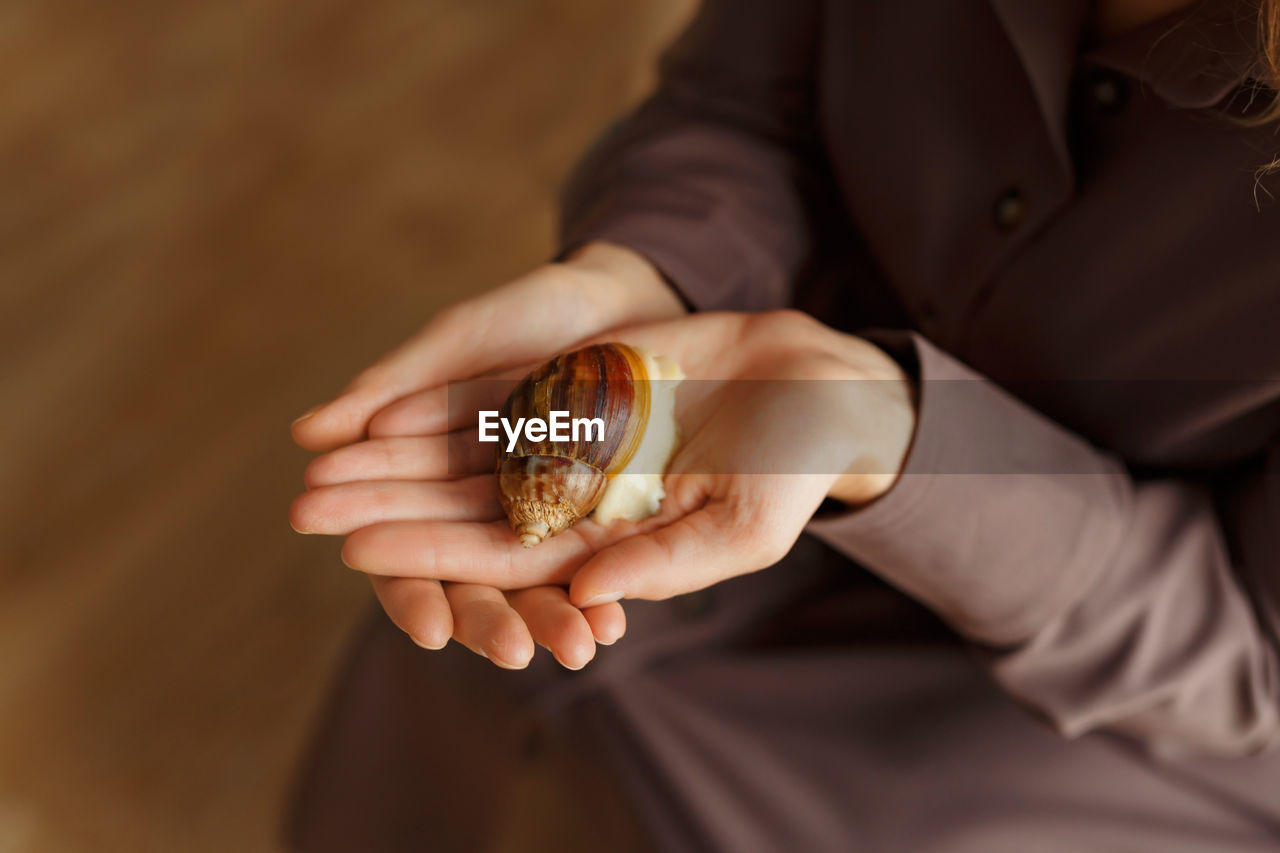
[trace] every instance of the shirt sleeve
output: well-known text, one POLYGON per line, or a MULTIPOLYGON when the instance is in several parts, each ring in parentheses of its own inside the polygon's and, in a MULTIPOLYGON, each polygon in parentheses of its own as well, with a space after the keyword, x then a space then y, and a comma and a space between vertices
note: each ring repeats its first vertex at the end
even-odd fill
POLYGON ((1280 747, 1280 682, 1276 637, 1280 605, 1280 445, 1219 482, 1133 477, 1121 462, 1050 420, 913 332, 873 332, 867 336, 919 370, 918 427, 901 476, 889 492, 864 508, 812 522, 808 530, 926 604, 971 641, 1001 687, 1068 737, 1106 729, 1132 736, 1161 756, 1241 756, 1280 747))
POLYGON ((794 283, 814 251, 810 197, 823 189, 815 164, 822 160, 816 140, 812 65, 816 58, 817 3, 773 0, 706 0, 691 26, 663 56, 659 89, 639 110, 612 127, 579 164, 567 185, 562 204, 562 254, 594 240, 630 247, 650 260, 696 309, 766 310, 790 305, 794 283))

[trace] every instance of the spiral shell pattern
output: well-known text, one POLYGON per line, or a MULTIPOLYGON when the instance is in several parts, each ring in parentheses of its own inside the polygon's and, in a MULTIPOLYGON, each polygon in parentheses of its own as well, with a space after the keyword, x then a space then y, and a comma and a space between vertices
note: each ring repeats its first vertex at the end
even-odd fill
POLYGON ((568 412, 570 418, 601 418, 605 426, 603 439, 589 442, 582 433, 577 441, 531 441, 522 433, 510 453, 503 449, 498 452, 499 499, 521 542, 528 548, 568 528, 593 510, 603 496, 609 477, 622 470, 633 457, 642 440, 649 413, 650 392, 644 358, 632 348, 618 342, 591 346, 559 356, 531 373, 510 394, 500 414, 512 424, 522 417, 549 420, 551 411, 568 412))

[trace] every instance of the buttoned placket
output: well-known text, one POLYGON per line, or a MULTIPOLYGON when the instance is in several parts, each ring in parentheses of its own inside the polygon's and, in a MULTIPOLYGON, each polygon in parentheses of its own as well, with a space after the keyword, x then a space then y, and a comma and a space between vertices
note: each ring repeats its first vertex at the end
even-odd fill
POLYGON ((1028 179, 992 188, 993 203, 988 214, 994 227, 1006 235, 1007 245, 988 267, 982 280, 962 300, 955 330, 941 329, 937 316, 953 316, 953 305, 940 312, 935 304, 920 312, 921 329, 936 340, 947 342, 961 356, 984 306, 998 289, 1002 270, 1074 198, 1077 173, 1075 131, 1082 126, 1085 133, 1108 132, 1109 123, 1124 115, 1138 85, 1176 108, 1203 109, 1221 103, 1257 68, 1256 45, 1250 42, 1228 5, 1205 11, 1206 18, 1176 27, 1167 19, 1077 57, 1060 93, 1052 90, 1053 70, 1033 49, 1035 34, 1024 29, 1027 20, 1014 4, 1001 0, 995 3, 1012 43, 1017 46, 1044 113, 1043 129, 1059 162, 1063 183, 1057 186, 1028 179))

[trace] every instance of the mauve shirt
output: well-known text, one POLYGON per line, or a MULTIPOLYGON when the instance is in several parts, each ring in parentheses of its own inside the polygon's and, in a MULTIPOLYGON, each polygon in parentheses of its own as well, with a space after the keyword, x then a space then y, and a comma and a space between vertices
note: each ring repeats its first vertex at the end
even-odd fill
MULTIPOLYGON (((338 849, 339 838, 383 838, 381 849, 406 849, 466 810, 468 783, 412 797, 390 764, 462 767, 467 743, 486 743, 487 784, 537 753, 562 770, 560 783, 591 804, 575 813, 608 843, 665 850, 849 850, 966 853, 1106 851, 1259 851, 1280 849, 1280 211, 1280 181, 1258 176, 1280 147, 1275 127, 1246 127, 1275 96, 1260 79, 1256 11, 1247 3, 1209 2, 1103 44, 1091 44, 1082 0, 961 0, 923 5, 892 0, 710 0, 664 60, 659 91, 603 138, 579 167, 566 194, 564 250, 602 239, 645 254, 697 310, 759 311, 794 306, 883 345, 916 375, 919 418, 902 477, 886 496, 861 509, 821 516, 782 565, 668 603, 629 603, 630 634, 578 675, 540 663, 516 675, 449 653, 427 660, 380 619, 357 650, 299 797, 299 849, 338 849), (517 760, 494 748, 493 728, 512 717, 539 746, 517 760), (461 696, 487 709, 469 734, 461 696)), ((477 777, 474 796, 495 796, 477 777)))

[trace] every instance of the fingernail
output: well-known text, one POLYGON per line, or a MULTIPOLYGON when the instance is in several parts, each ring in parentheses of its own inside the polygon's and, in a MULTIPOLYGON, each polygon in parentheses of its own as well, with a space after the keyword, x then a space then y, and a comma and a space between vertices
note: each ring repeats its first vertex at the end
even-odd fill
POLYGON ((438 645, 430 645, 420 641, 416 638, 410 636, 411 641, 417 646, 426 650, 437 651, 443 649, 447 645, 448 640, 438 645))
POLYGON ((583 602, 580 606, 582 609, 608 603, 617 601, 623 597, 624 593, 620 592, 603 592, 590 597, 583 602))
POLYGON ((557 662, 564 668, 571 671, 577 671, 582 669, 586 665, 585 661, 583 664, 576 667, 569 665, 553 652, 553 656, 557 662))
POLYGON ((321 404, 313 407, 302 414, 292 422, 291 426, 295 426, 300 423, 307 420, 315 415, 325 404, 321 404))

